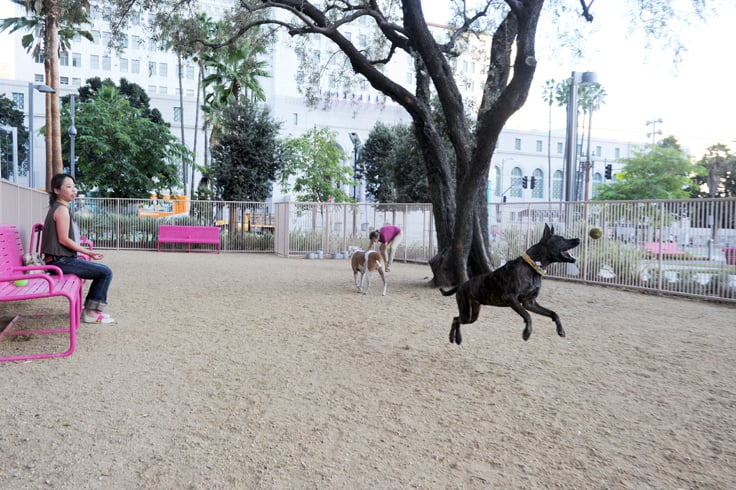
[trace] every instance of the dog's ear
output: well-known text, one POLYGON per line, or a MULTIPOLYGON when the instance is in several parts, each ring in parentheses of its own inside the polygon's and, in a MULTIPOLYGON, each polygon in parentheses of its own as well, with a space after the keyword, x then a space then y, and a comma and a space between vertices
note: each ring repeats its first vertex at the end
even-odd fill
POLYGON ((545 226, 542 239, 547 239, 551 237, 554 233, 554 227, 549 228, 551 227, 549 225, 545 223, 545 226))

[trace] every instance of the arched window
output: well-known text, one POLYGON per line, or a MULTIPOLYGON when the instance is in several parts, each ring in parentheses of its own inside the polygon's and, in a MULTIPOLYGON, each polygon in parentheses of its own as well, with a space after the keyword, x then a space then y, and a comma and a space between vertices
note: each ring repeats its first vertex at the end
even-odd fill
POLYGON ((563 186, 563 174, 561 170, 556 170, 553 175, 552 184, 552 198, 556 200, 562 200, 563 186))
POLYGON ((511 183, 510 181, 511 188, 509 192, 511 197, 522 197, 522 170, 518 167, 514 167, 511 172, 511 183))
POLYGON ((540 198, 538 199, 544 198, 544 172, 538 168, 533 171, 532 175, 535 181, 534 189, 532 189, 532 198, 540 198))
POLYGON ((500 198, 502 189, 501 188, 501 170, 499 166, 494 166, 494 189, 495 187, 494 195, 500 198))
POLYGON ((599 191, 598 187, 603 181, 603 179, 601 173, 597 172, 596 171, 593 175, 592 182, 592 198, 596 197, 599 191))

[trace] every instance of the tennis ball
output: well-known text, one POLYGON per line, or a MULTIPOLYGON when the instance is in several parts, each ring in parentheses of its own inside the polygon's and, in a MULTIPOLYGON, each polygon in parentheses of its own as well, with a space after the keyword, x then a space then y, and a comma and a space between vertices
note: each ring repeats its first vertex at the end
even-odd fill
POLYGON ((597 240, 597 239, 601 238, 602 234, 602 230, 598 227, 594 227, 589 230, 589 236, 593 239, 597 240))
POLYGON ((14 281, 14 285, 20 287, 25 286, 28 284, 28 280, 27 279, 23 279, 21 280, 16 280, 14 281))

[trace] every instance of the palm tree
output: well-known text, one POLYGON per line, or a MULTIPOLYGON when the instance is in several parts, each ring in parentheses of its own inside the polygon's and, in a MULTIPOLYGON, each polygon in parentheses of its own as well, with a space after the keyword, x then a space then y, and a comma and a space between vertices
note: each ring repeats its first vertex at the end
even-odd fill
POLYGON ((23 6, 27 16, 3 19, 0 23, 0 32, 10 29, 11 33, 20 30, 29 32, 21 38, 22 46, 35 58, 43 54, 44 62, 45 81, 55 92, 46 94, 46 174, 45 187, 49 189, 52 176, 63 171, 63 163, 61 149, 61 137, 59 93, 59 51, 66 52, 70 47, 71 40, 77 35, 93 40, 92 35, 87 31, 79 29, 78 26, 90 23, 88 16, 90 7, 88 0, 76 2, 62 2, 58 0, 10 0, 15 4, 23 6), (34 36, 35 32, 41 33, 39 39, 34 36))

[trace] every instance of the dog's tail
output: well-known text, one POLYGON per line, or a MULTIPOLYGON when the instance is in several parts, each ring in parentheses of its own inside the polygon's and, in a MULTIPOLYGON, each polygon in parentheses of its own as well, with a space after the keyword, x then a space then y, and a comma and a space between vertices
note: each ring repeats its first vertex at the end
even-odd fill
POLYGON ((440 292, 441 292, 443 296, 450 296, 456 293, 458 287, 453 287, 452 289, 446 290, 440 288, 440 292))

